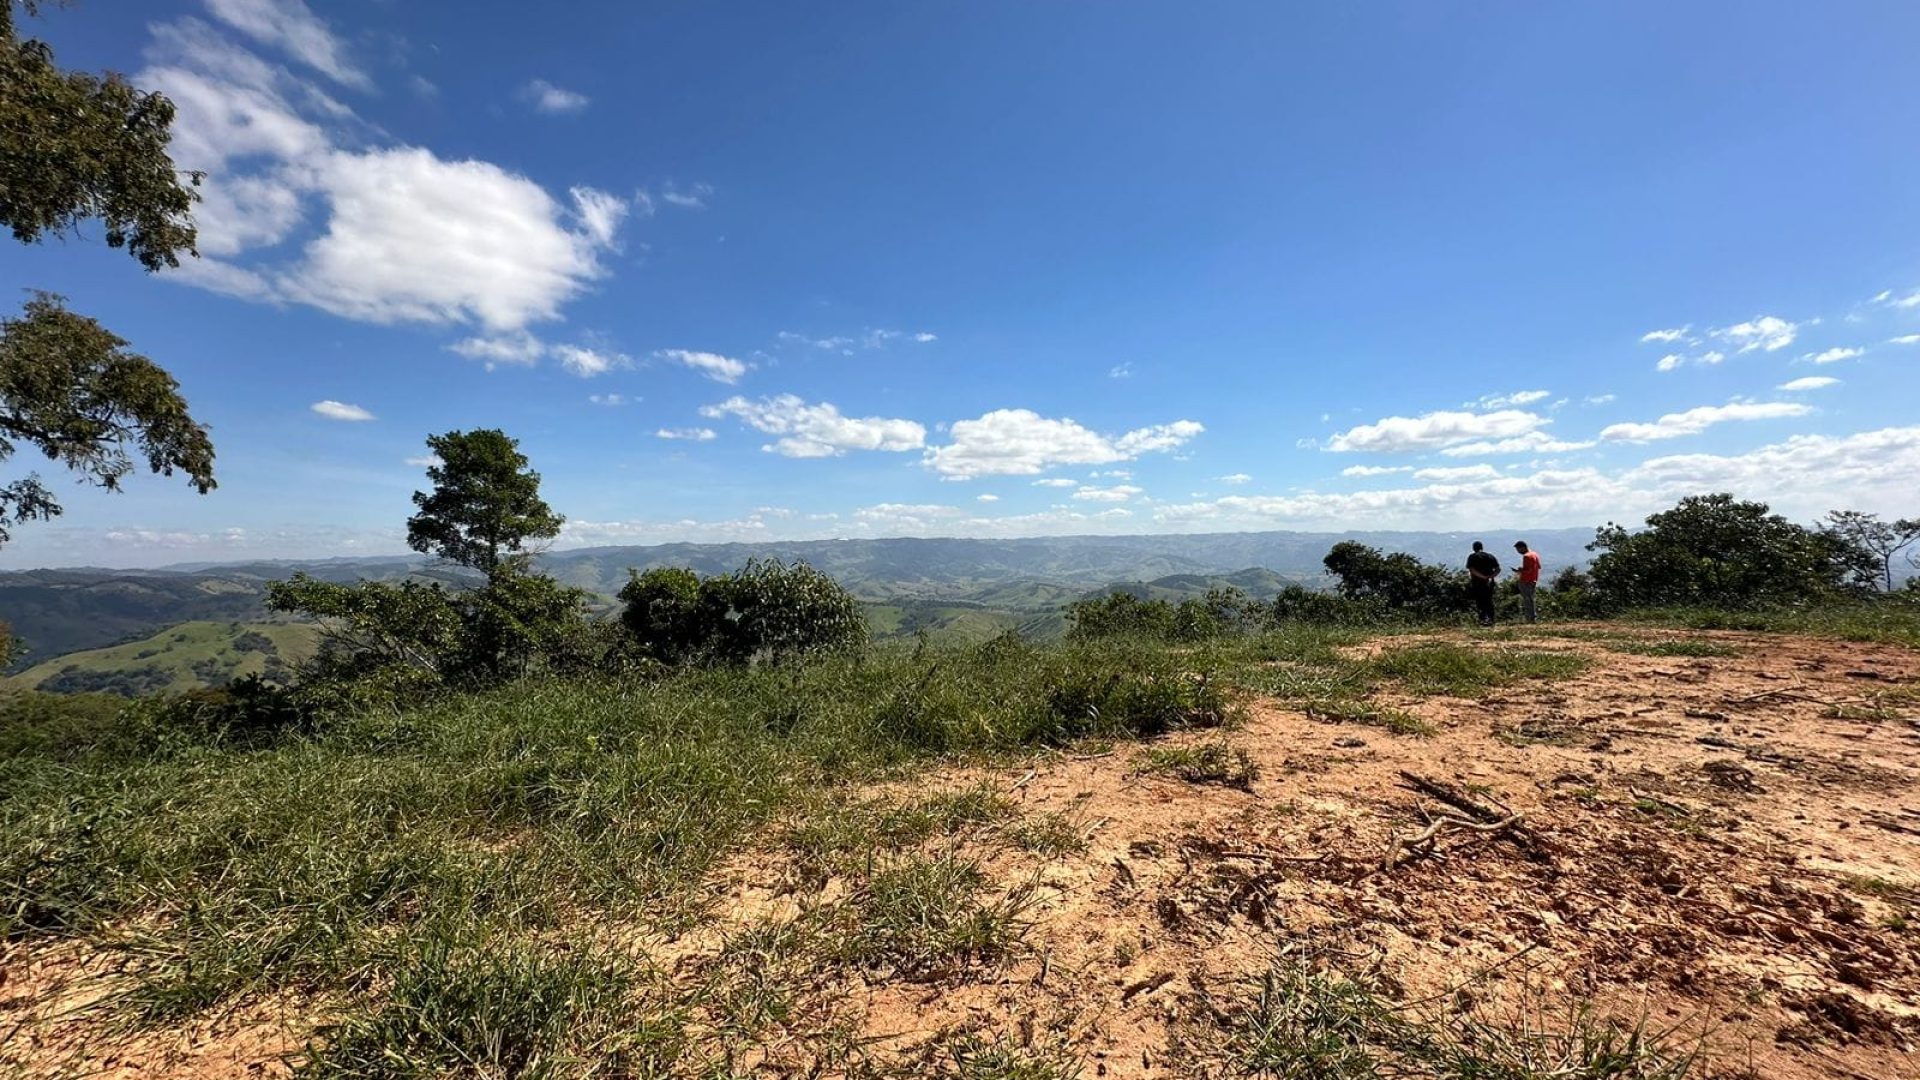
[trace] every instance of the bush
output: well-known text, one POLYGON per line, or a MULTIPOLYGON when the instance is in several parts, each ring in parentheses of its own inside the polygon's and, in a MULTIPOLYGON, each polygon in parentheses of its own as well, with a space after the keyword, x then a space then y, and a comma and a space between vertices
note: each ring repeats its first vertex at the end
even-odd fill
POLYGON ((1362 626, 1374 625, 1387 621, 1388 613, 1384 604, 1374 599, 1354 599, 1339 595, 1311 590, 1298 585, 1289 585, 1277 595, 1271 606, 1271 619, 1274 624, 1301 623, 1320 625, 1362 626))
POLYGON ((1083 599, 1068 605, 1066 613, 1070 636, 1081 640, 1115 636, 1134 636, 1156 640, 1170 638, 1174 625, 1174 609, 1167 601, 1143 599, 1128 592, 1116 590, 1101 596, 1083 599))
POLYGON ((1338 579, 1337 592, 1345 599, 1373 603, 1393 612, 1431 617, 1453 611, 1464 603, 1465 576, 1440 566, 1425 563, 1412 555, 1399 552, 1383 554, 1378 549, 1353 541, 1337 543, 1322 560, 1329 574, 1338 579))
POLYGON ((1852 559, 1833 538, 1804 528, 1770 512, 1765 503, 1737 501, 1729 494, 1686 497, 1672 509, 1649 516, 1644 531, 1632 532, 1612 522, 1599 530, 1589 550, 1599 552, 1590 569, 1592 600, 1603 610, 1695 605, 1739 607, 1803 603, 1838 596, 1852 559))
POLYGON ((627 603, 620 620, 637 652, 644 657, 668 663, 700 661, 741 664, 756 660, 785 661, 811 655, 854 650, 865 644, 870 634, 858 600, 829 576, 804 563, 754 559, 734 574, 700 578, 690 570, 667 568, 633 574, 618 596, 627 603))

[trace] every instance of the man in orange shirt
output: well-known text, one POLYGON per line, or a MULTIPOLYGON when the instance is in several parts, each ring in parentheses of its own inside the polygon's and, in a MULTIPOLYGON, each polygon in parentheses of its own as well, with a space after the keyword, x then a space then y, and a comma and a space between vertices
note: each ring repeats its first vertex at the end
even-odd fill
POLYGON ((1536 619, 1535 594, 1541 571, 1541 561, 1539 555, 1531 551, 1526 541, 1517 541, 1513 546, 1522 558, 1521 566, 1510 568, 1519 575, 1518 586, 1524 620, 1528 623, 1534 623, 1536 619))

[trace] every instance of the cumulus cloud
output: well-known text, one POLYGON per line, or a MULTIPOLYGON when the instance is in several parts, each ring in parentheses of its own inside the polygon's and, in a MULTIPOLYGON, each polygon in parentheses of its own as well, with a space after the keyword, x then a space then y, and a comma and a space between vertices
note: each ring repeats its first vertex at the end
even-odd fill
POLYGON ((840 456, 851 450, 901 452, 923 448, 926 434, 924 426, 911 420, 874 417, 858 418, 843 416, 835 406, 827 403, 809 404, 796 395, 786 394, 754 401, 738 396, 701 409, 702 415, 715 419, 731 416, 764 433, 782 436, 762 450, 793 458, 814 458, 840 456))
POLYGON ((1836 378, 1823 376, 1810 376, 1795 379, 1779 385, 1778 390, 1790 392, 1802 392, 1826 388, 1839 384, 1840 380, 1836 378))
POLYGON ((275 48, 341 84, 362 90, 371 89, 372 83, 366 73, 349 60, 344 45, 302 0, 206 0, 206 6, 214 17, 262 44, 275 48))
POLYGON ((1235 473, 1214 478, 1217 482, 1234 485, 1239 485, 1247 483, 1253 479, 1251 475, 1244 473, 1235 473))
POLYGON ((1130 361, 1112 366, 1107 373, 1109 378, 1116 379, 1123 379, 1131 377, 1133 364, 1130 361))
POLYGON ((1496 440, 1482 440, 1448 446, 1438 452, 1444 457, 1474 457, 1528 453, 1537 454, 1563 453, 1589 449, 1597 444, 1592 440, 1565 440, 1556 438, 1544 432, 1536 431, 1518 436, 1496 440))
POLYGON ((962 479, 987 475, 1033 475, 1059 466, 1107 464, 1130 460, 1147 453, 1164 452, 1178 448, 1204 432, 1204 425, 1188 419, 1134 430, 1115 436, 1095 432, 1068 418, 1047 418, 1027 409, 1003 409, 952 424, 947 445, 927 449, 923 462, 945 478, 962 479))
POLYGON ((1107 502, 1126 502, 1144 493, 1142 488, 1136 486, 1123 484, 1106 487, 1085 486, 1074 492, 1072 498, 1077 500, 1107 502))
POLYGON ((1341 471, 1341 475, 1347 477, 1372 477, 1392 474, 1407 473, 1413 470, 1413 466, 1384 466, 1357 465, 1347 467, 1341 471))
POLYGON ((554 345, 548 351, 568 372, 582 378, 591 378, 615 369, 631 367, 630 357, 615 352, 575 345, 554 345))
POLYGON ((656 437, 665 440, 680 440, 704 442, 713 440, 717 437, 717 433, 710 429, 701 427, 689 428, 661 428, 655 432, 656 437))
POLYGON ((1811 408, 1805 404, 1780 402, 1736 402, 1721 406, 1703 406, 1677 413, 1666 414, 1651 423, 1624 423, 1607 426, 1600 434, 1602 441, 1643 442, 1663 440, 1697 434, 1717 424, 1736 421, 1753 421, 1801 416, 1811 412, 1811 408))
POLYGON ((918 343, 930 343, 937 340, 937 335, 931 332, 922 331, 913 334, 913 340, 918 343))
POLYGON ((1531 412, 1511 408, 1488 412, 1438 411, 1415 417, 1390 417, 1337 434, 1328 441, 1326 449, 1336 452, 1418 453, 1434 451, 1472 441, 1513 438, 1535 432, 1549 423, 1548 419, 1531 412))
POLYGON ((1808 521, 1830 509, 1834 491, 1847 491, 1849 503, 1870 511, 1899 514, 1911 500, 1911 477, 1920 469, 1920 425, 1838 436, 1802 435, 1740 455, 1699 454, 1658 457, 1616 472, 1591 468, 1553 469, 1468 483, 1451 482, 1346 493, 1309 492, 1285 496, 1231 495, 1210 501, 1162 505, 1153 514, 1159 527, 1184 529, 1365 528, 1483 528, 1489 524, 1582 525, 1604 520, 1632 520, 1666 507, 1683 496, 1721 490, 1771 503, 1777 511, 1808 521))
POLYGON ((1497 468, 1489 464, 1483 463, 1469 466, 1421 468, 1413 472, 1413 479, 1424 482, 1447 483, 1497 479, 1502 475, 1497 468))
POLYGON ((544 79, 535 78, 522 85, 518 93, 519 98, 538 111, 547 114, 562 114, 578 112, 585 109, 592 99, 583 94, 560 87, 544 79))
POLYGON ((1854 347, 1832 347, 1815 354, 1809 354, 1802 358, 1816 365, 1822 365, 1834 363, 1856 358, 1865 354, 1865 349, 1854 347))
MULTIPOLYGON (((550 319, 606 272, 599 257, 614 246, 628 203, 590 188, 576 188, 568 205, 525 177, 486 161, 444 159, 423 148, 397 145, 315 84, 253 53, 204 21, 181 19, 153 27, 147 66, 134 81, 167 94, 177 108, 170 151, 178 167, 207 172, 196 217, 203 257, 168 275, 175 280, 250 300, 307 304, 351 320, 477 326, 488 339, 550 319)), ((255 39, 283 49, 317 70, 355 71, 332 62, 306 6, 291 0, 214 0, 214 15, 255 39)), ((495 363, 525 360, 481 357, 495 363)))
POLYGON ((616 407, 632 403, 639 399, 616 393, 589 395, 589 402, 596 405, 616 407))
POLYGON ((1656 330, 1648 332, 1639 339, 1643 343, 1672 343, 1684 339, 1691 328, 1689 325, 1677 328, 1656 330))
POLYGON ((1903 296, 1896 296, 1892 290, 1884 290, 1873 298, 1873 303, 1899 309, 1912 309, 1920 306, 1920 288, 1915 290, 1903 296))
POLYGON ((1529 405, 1544 400, 1550 396, 1550 392, 1545 390, 1525 390, 1502 395, 1490 395, 1482 397, 1478 402, 1467 407, 1486 410, 1499 410, 1529 405))
POLYGON ((1758 349, 1773 352, 1791 345, 1800 329, 1797 324, 1775 316, 1759 316, 1754 319, 1727 327, 1711 330, 1711 336, 1735 348, 1738 353, 1744 353, 1758 349))
POLYGON ((984 503, 990 503, 999 501, 1000 496, 988 493, 984 493, 976 496, 976 501, 984 503))
POLYGON ((1053 488, 1074 488, 1078 486, 1078 481, 1066 478, 1046 478, 1033 481, 1033 486, 1053 488))
POLYGON ((1903 345, 1920 344, 1920 334, 1909 334, 1899 336, 1889 339, 1889 343, 1903 345))
POLYGON ((500 364, 519 365, 534 365, 546 351, 545 344, 524 330, 490 337, 478 336, 463 339, 448 346, 448 350, 466 358, 483 362, 489 370, 500 364))
POLYGON ((681 349, 664 349, 656 354, 662 358, 696 371, 715 381, 731 385, 737 383, 749 369, 749 365, 742 361, 712 352, 681 349))
POLYGON ((1594 395, 1583 398, 1583 403, 1589 406, 1598 406, 1611 403, 1616 400, 1617 395, 1610 393, 1605 394, 1594 395))
POLYGON ((330 420, 353 422, 371 421, 376 419, 373 413, 360 406, 329 399, 313 403, 310 407, 311 412, 330 420))

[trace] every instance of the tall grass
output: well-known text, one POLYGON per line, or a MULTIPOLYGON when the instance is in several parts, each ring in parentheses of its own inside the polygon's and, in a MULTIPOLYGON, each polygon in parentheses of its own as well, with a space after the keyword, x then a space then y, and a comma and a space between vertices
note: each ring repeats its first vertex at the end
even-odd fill
MULTIPOLYGON (((583 921, 687 919, 703 901, 695 885, 716 860, 797 800, 940 754, 994 753, 1088 737, 1123 737, 1221 723, 1233 705, 1203 659, 1117 643, 1042 648, 1005 639, 968 649, 833 659, 800 667, 689 670, 652 683, 527 682, 405 710, 334 718, 304 732, 238 746, 188 731, 154 733, 154 715, 134 712, 122 726, 70 725, 60 746, 21 732, 0 768, 0 934, 89 936, 132 960, 116 1000, 131 1016, 153 1022, 183 1018, 253 991, 371 986, 371 975, 440 957, 455 943, 517 935, 565 936, 583 921)), ((996 814, 1001 808, 962 799, 888 826, 905 834, 939 831, 950 818, 996 814)))

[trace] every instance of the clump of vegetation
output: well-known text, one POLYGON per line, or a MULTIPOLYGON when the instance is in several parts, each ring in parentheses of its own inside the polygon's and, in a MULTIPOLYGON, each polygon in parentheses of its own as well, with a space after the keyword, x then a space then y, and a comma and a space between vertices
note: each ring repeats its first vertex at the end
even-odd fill
POLYGON ((1081 640, 1120 636, 1175 643, 1193 643, 1221 637, 1239 635, 1266 626, 1270 620, 1270 613, 1238 587, 1211 588, 1202 598, 1189 598, 1176 604, 1166 600, 1142 598, 1122 589, 1072 603, 1066 608, 1070 636, 1081 640))
POLYGON ((1590 665, 1587 658, 1576 653, 1474 648, 1451 643, 1439 642, 1385 650, 1366 662, 1367 671, 1378 677, 1393 680, 1410 693, 1467 697, 1525 680, 1547 680, 1565 678, 1581 673, 1590 665))
POLYGON ((694 662, 744 663, 757 659, 784 661, 827 652, 855 650, 866 644, 868 629, 858 601, 830 577, 803 563, 786 564, 776 560, 751 560, 738 573, 701 578, 688 569, 662 568, 634 575, 618 596, 626 605, 620 620, 642 656, 670 664, 694 662))
POLYGON ((1248 792, 1259 774, 1258 766, 1244 748, 1234 747, 1223 741, 1192 746, 1151 748, 1143 752, 1134 764, 1135 771, 1142 773, 1168 773, 1188 783, 1224 785, 1248 792))
POLYGON ((1672 509, 1651 515, 1637 532, 1612 523, 1600 529, 1589 549, 1598 552, 1589 570, 1592 602, 1603 611, 1689 605, 1739 608, 1778 604, 1800 604, 1840 594, 1860 556, 1839 535, 1811 530, 1770 512, 1766 504, 1736 500, 1727 494, 1685 497, 1672 509))
POLYGON ((1373 1080, 1387 1076, 1417 1076, 1453 1080, 1499 1077, 1509 1080, 1678 1080, 1705 1075, 1699 1047, 1670 1032, 1613 1022, 1577 1009, 1562 1017, 1537 1013, 1493 1016, 1483 1007, 1436 1008, 1425 1012, 1393 1002, 1383 987, 1367 979, 1316 969, 1304 960, 1274 966, 1248 993, 1219 1013, 1226 1018, 1213 1030, 1190 1025, 1182 1037, 1195 1054, 1221 1058, 1237 1074, 1320 1080, 1373 1080))
POLYGON ((832 947, 834 958, 870 969, 890 969, 912 979, 929 980, 949 975, 973 963, 994 964, 1014 954, 1027 929, 1021 916, 1030 901, 1030 890, 1017 889, 1007 895, 982 898, 986 882, 978 866, 953 855, 929 858, 913 857, 874 872, 853 901, 836 913, 838 939, 832 947))
POLYGON ((1306 705, 1307 714, 1315 719, 1336 723, 1354 723, 1381 728, 1397 735, 1427 737, 1436 734, 1437 728, 1406 711, 1351 698, 1332 697, 1308 701, 1306 705))
POLYGON ((1653 641, 1629 639, 1608 642, 1605 646, 1609 651, 1626 654, 1656 657, 1721 658, 1737 657, 1742 655, 1741 650, 1731 645, 1697 638, 1672 638, 1653 641))

